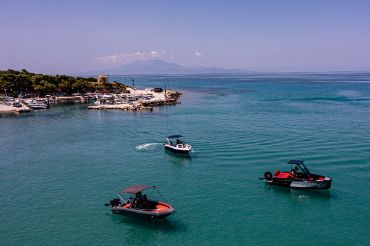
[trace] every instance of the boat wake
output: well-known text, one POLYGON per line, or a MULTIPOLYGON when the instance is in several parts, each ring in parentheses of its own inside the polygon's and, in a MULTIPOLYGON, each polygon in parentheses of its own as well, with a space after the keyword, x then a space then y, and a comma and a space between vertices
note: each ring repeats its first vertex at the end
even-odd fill
POLYGON ((163 144, 161 143, 144 143, 146 144, 141 144, 136 146, 136 149, 139 150, 153 150, 157 148, 159 146, 163 144))
POLYGON ((307 195, 299 195, 298 198, 302 199, 309 198, 309 196, 307 195))
POLYGON ((338 90, 337 93, 337 95, 347 97, 359 97, 361 93, 359 91, 355 90, 338 90))

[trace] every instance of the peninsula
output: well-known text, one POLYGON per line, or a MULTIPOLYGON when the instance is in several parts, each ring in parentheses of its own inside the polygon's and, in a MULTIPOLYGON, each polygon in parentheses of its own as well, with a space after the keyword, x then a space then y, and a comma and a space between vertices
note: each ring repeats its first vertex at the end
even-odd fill
POLYGON ((18 71, 12 70, 0 71, 0 102, 0 113, 10 113, 27 112, 37 109, 46 109, 52 104, 72 102, 83 103, 94 103, 87 109, 118 109, 127 111, 148 110, 152 110, 153 106, 177 104, 180 97, 181 93, 171 90, 164 90, 161 88, 148 88, 141 90, 131 87, 115 81, 109 82, 108 77, 104 75, 100 75, 96 78, 90 77, 75 77, 63 75, 48 75, 31 73, 24 69, 18 71))

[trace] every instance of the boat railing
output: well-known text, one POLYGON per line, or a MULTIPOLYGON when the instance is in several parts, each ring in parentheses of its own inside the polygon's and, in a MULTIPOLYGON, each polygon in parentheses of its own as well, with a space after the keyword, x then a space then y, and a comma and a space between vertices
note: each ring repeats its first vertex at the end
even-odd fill
POLYGON ((127 205, 129 204, 128 201, 129 200, 125 200, 120 196, 122 195, 118 194, 119 199, 127 205))

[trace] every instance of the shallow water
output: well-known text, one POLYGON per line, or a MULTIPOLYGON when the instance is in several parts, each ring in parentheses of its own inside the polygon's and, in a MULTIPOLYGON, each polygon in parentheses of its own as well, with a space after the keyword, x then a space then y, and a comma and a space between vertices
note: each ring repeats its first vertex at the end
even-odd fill
POLYGON ((370 201, 369 185, 370 171, 370 74, 364 74, 256 74, 243 76, 219 76, 135 77, 136 86, 164 87, 164 80, 168 88, 181 90, 184 94, 180 105, 157 108, 152 112, 136 113, 113 111, 88 111, 85 105, 57 106, 45 111, 0 118, 0 245, 98 245, 114 243, 125 245, 241 245, 315 245, 319 244, 342 245, 369 245, 370 215, 368 205, 370 201), (125 186, 141 183, 157 185, 167 201, 178 210, 175 214, 163 221, 145 221, 112 214, 104 204, 125 186), (333 177, 333 187, 328 191, 305 191, 267 186, 257 179, 266 171, 285 170, 289 159, 304 159, 312 172, 333 177), (161 144, 168 134, 184 134, 195 150, 190 157, 178 156, 164 151, 161 144))

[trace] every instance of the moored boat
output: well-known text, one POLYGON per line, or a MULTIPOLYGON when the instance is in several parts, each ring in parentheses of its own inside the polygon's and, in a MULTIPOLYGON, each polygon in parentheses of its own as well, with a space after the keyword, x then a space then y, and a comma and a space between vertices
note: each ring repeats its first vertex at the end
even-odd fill
POLYGON ((172 135, 167 137, 165 142, 164 145, 165 149, 175 153, 186 154, 187 154, 192 150, 192 146, 189 144, 184 143, 182 135, 172 135))
POLYGON ((112 200, 104 205, 106 206, 110 205, 113 213, 132 216, 139 217, 154 219, 159 218, 164 218, 172 214, 176 211, 172 206, 164 202, 152 200, 150 197, 148 198, 147 194, 143 194, 143 192, 149 189, 154 189, 161 197, 161 195, 155 186, 149 185, 136 185, 127 188, 123 190, 118 194, 118 198, 112 200))
POLYGON ((313 174, 310 172, 302 160, 291 160, 287 163, 293 166, 289 172, 287 171, 282 172, 279 170, 275 171, 274 175, 270 172, 265 172, 264 177, 260 179, 267 181, 268 184, 274 185, 285 186, 293 188, 306 189, 328 189, 331 187, 332 179, 321 175, 313 174))
POLYGON ((48 107, 48 103, 43 100, 38 100, 34 99, 32 100, 28 103, 28 105, 29 107, 35 110, 40 109, 47 109, 48 107))

